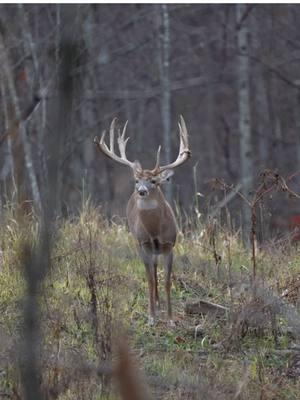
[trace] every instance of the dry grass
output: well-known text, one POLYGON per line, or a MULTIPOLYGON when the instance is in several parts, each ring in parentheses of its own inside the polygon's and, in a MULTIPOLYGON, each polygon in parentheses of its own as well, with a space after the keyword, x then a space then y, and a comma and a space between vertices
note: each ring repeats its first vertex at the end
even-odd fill
MULTIPOLYGON (((164 302, 156 327, 147 327, 147 290, 144 268, 137 256, 132 239, 123 224, 109 224, 102 216, 100 211, 86 205, 78 218, 58 222, 51 259, 51 267, 39 293, 41 342, 38 352, 40 381, 43 398, 54 399, 118 399, 118 392, 123 393, 123 398, 145 398, 146 385, 155 399, 298 399, 300 386, 294 367, 298 352, 292 348, 298 344, 300 332, 299 307, 299 289, 300 261, 296 248, 285 243, 281 245, 270 243, 257 251, 257 281, 255 289, 251 286, 251 255, 242 247, 238 235, 230 235, 216 226, 213 241, 210 231, 200 223, 188 234, 179 236, 176 252, 172 294, 176 324, 176 328, 170 330, 166 324, 164 302), (206 315, 189 316, 184 313, 184 305, 199 298, 230 307, 230 313, 222 318, 206 315), (129 343, 130 353, 124 345, 124 339, 129 343)), ((23 394, 19 368, 20 350, 19 344, 23 334, 22 305, 24 294, 24 266, 21 249, 25 239, 31 247, 37 242, 37 221, 31 215, 21 222, 14 215, 13 207, 3 215, 0 237, 0 335, 2 350, 0 360, 0 398, 19 399, 23 394)))

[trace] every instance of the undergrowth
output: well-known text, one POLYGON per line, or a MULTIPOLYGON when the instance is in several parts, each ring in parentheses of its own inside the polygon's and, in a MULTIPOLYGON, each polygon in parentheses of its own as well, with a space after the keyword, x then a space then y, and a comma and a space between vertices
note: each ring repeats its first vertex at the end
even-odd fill
MULTIPOLYGON (((144 267, 138 257, 134 241, 123 223, 109 223, 102 215, 101 210, 86 205, 78 217, 57 221, 50 268, 40 290, 39 303, 41 335, 38 353, 42 391, 48 399, 110 399, 119 398, 115 387, 107 376, 99 373, 98 369, 104 365, 113 365, 118 357, 118 342, 127 341, 155 399, 298 399, 300 386, 297 371, 293 367, 299 356, 300 323, 299 319, 300 257, 295 246, 270 242, 257 249, 257 282, 252 282, 251 253, 243 247, 238 234, 230 234, 215 223, 213 228, 199 220, 194 228, 185 234, 179 233, 175 251, 172 296, 176 328, 167 328, 164 302, 155 327, 147 326, 147 287, 144 267), (221 318, 211 314, 187 314, 186 304, 202 300, 228 307, 228 311, 221 318)), ((34 249, 39 233, 38 222, 34 216, 17 218, 14 209, 3 211, 0 235, 0 326, 1 353, 0 364, 0 398, 22 399, 22 388, 19 369, 23 327, 22 308, 25 292, 22 246, 25 242, 34 249)), ((161 269, 158 276, 161 283, 164 275, 161 269)))

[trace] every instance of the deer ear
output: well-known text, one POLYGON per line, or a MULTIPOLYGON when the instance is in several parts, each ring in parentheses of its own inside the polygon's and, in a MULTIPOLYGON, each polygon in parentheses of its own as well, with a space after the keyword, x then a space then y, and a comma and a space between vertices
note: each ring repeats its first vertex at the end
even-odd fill
POLYGON ((160 180, 161 183, 168 181, 170 177, 174 174, 174 171, 172 169, 168 169, 163 171, 159 174, 160 180))

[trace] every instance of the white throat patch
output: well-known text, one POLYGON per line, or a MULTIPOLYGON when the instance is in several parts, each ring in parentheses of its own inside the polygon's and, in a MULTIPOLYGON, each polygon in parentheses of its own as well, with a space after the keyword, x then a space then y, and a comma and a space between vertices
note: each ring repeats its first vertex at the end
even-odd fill
POLYGON ((149 210, 154 209, 158 207, 158 204, 157 200, 153 199, 143 199, 139 198, 138 200, 137 198, 137 205, 138 209, 143 210, 149 210))

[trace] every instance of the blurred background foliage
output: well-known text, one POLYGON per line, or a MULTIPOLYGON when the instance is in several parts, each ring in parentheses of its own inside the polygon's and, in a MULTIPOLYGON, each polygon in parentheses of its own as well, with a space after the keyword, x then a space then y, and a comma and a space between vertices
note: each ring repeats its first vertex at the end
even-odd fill
MULTIPOLYGON (((212 191, 209 182, 217 176, 230 184, 241 184, 246 195, 251 191, 259 174, 266 168, 277 169, 282 176, 293 178, 288 182, 296 189, 300 160, 300 120, 299 31, 300 9, 298 5, 224 5, 182 4, 153 5, 149 4, 91 4, 82 5, 40 4, 28 5, 1 5, 0 21, 1 43, 0 177, 1 203, 13 200, 25 208, 32 202, 39 209, 43 188, 49 179, 49 145, 55 136, 58 168, 54 177, 57 182, 56 196, 58 215, 74 214, 80 206, 83 195, 102 207, 107 216, 124 215, 126 202, 132 190, 130 171, 115 164, 96 152, 92 139, 110 126, 111 119, 117 115, 121 127, 128 119, 129 159, 139 159, 144 167, 152 167, 158 145, 163 145, 162 162, 175 158, 178 150, 178 118, 181 113, 185 118, 190 136, 192 160, 177 171, 172 183, 166 188, 167 196, 189 215, 197 206, 203 214, 221 197, 212 191), (60 66, 66 61, 68 66, 65 72, 67 87, 60 85, 60 66), (64 124, 58 124, 56 116, 59 108, 66 116, 64 124), (63 92, 68 92, 68 101, 63 99, 63 92)), ((275 194, 275 201, 265 203, 264 226, 274 231, 287 229, 291 218, 298 213, 298 203, 275 194)), ((227 204, 239 227, 243 207, 239 199, 235 197, 227 204)))

